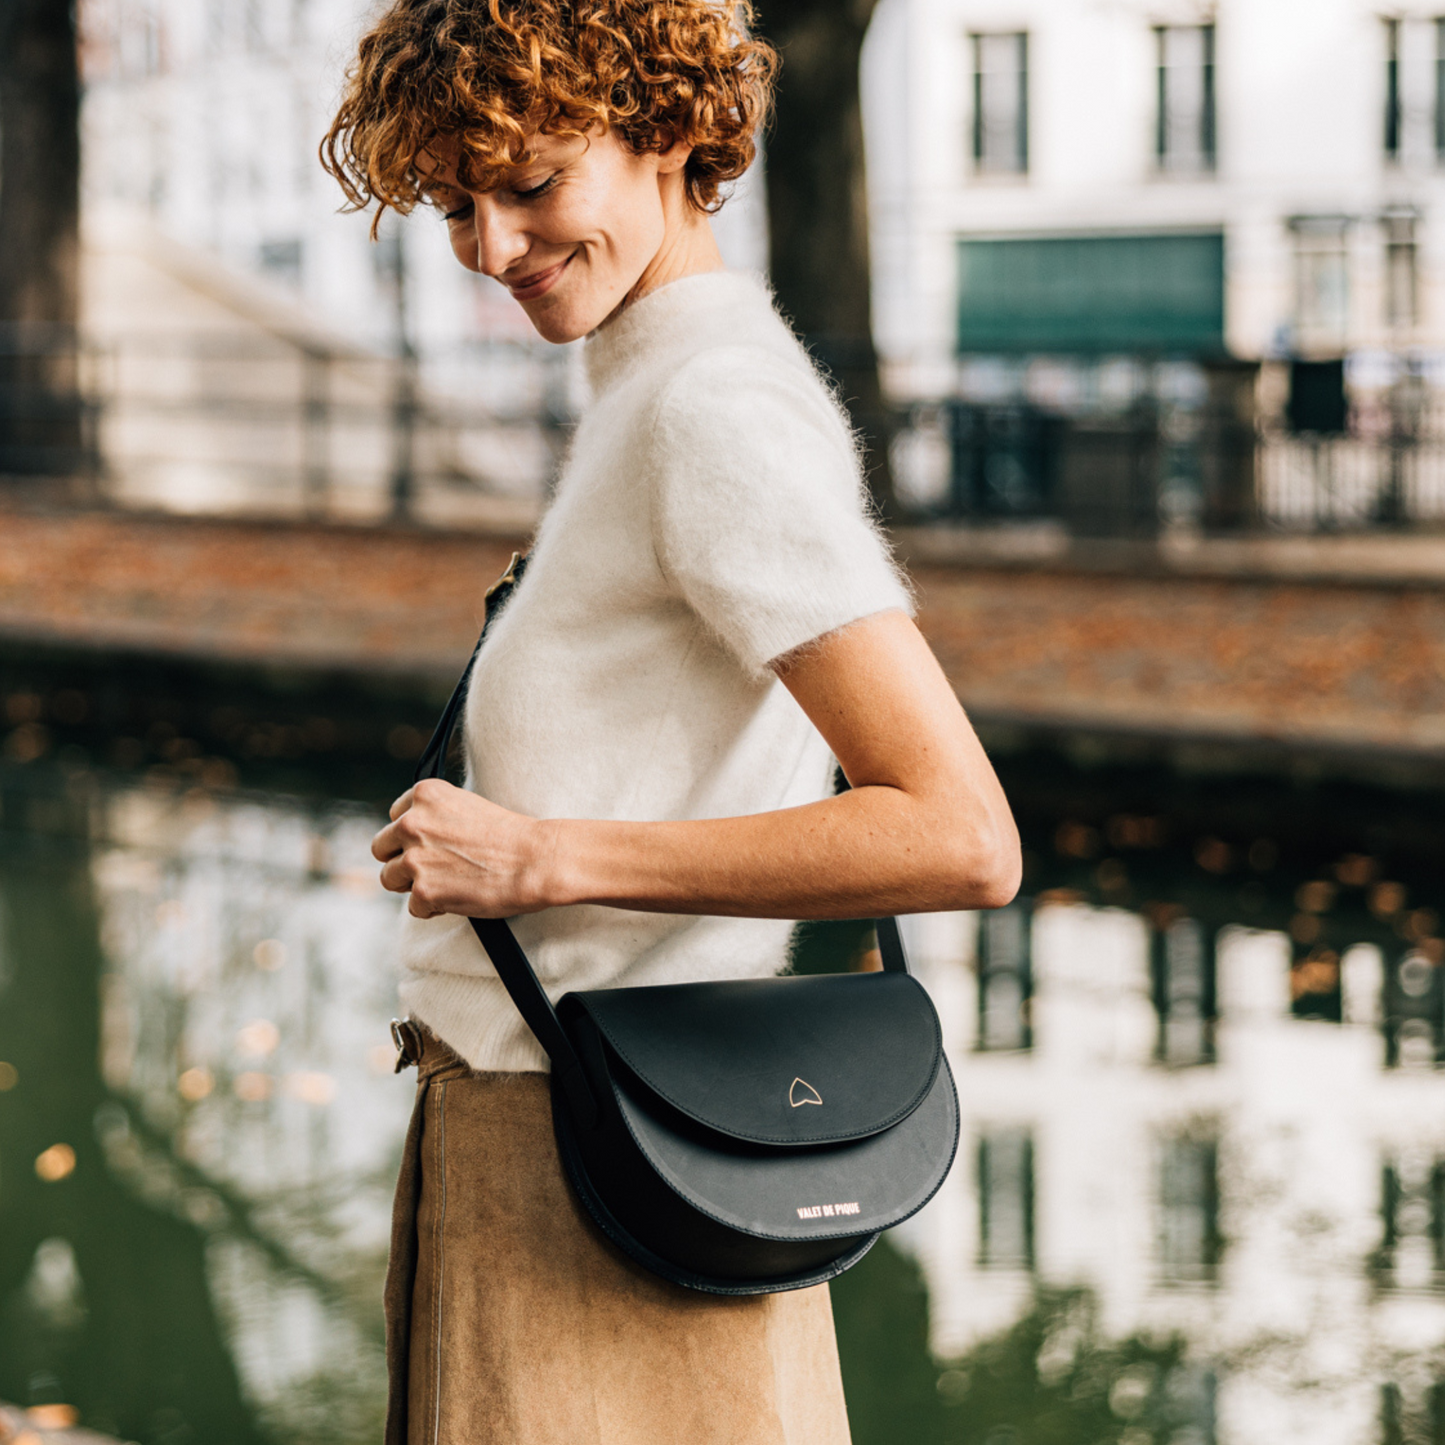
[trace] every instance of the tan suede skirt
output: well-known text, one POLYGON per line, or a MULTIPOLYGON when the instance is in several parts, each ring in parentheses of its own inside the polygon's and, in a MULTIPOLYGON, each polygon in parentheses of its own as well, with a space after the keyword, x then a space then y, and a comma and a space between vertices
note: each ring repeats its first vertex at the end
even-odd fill
POLYGON ((552 1130, 547 1075, 474 1072, 437 1040, 417 1029, 420 1079, 396 1197, 386 1298, 390 1398, 385 1445, 850 1445, 828 1287, 738 1299, 699 1294, 670 1284, 637 1267, 599 1234, 566 1184, 552 1130))

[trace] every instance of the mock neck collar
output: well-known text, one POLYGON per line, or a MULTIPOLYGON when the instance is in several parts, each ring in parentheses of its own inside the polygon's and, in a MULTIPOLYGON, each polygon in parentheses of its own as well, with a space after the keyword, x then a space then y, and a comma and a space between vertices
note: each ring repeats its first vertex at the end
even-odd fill
POLYGON ((690 346, 717 327, 735 330, 740 319, 761 309, 771 317, 772 307, 767 288, 749 272, 713 271, 680 278, 638 299, 589 335, 584 346, 585 369, 593 397, 599 396, 638 368, 670 349, 690 346))

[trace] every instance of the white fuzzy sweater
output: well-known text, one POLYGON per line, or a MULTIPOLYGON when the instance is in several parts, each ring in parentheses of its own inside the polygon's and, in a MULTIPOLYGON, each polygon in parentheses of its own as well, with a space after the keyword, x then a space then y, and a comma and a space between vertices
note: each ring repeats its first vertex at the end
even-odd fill
MULTIPOLYGON (((592 392, 554 500, 541 525, 526 576, 498 620, 476 666, 466 710, 467 784, 502 806, 530 816, 633 820, 691 819, 756 813, 813 802, 831 791, 830 749, 767 665, 783 653, 863 616, 910 604, 866 508, 859 468, 846 419, 760 284, 738 273, 711 273, 677 281, 635 303, 587 340, 584 356, 592 392)), ((554 1000, 570 989, 766 976, 787 964, 788 921, 671 915, 589 905, 557 908, 515 920, 515 933, 554 1000)), ((545 1070, 546 1058, 516 1013, 465 919, 405 920, 402 1003, 476 1068, 545 1070)))

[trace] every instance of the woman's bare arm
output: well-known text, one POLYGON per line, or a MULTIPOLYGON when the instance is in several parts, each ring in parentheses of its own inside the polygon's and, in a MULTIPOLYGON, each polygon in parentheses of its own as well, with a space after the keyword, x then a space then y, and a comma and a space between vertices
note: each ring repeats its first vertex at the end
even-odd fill
POLYGON ((851 792, 797 808, 724 819, 646 822, 526 818, 443 782, 423 782, 398 799, 372 846, 388 890, 411 893, 410 912, 506 916, 567 904, 592 903, 659 912, 794 918, 851 917, 1000 906, 1016 893, 1020 869, 1018 834, 998 781, 953 691, 913 622, 896 610, 858 621, 811 644, 778 665, 779 676, 833 750, 852 786, 851 792))

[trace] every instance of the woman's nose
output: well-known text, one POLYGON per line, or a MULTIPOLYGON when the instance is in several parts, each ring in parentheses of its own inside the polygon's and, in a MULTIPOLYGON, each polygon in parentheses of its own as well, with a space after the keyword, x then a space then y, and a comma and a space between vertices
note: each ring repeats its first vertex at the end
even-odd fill
POLYGON ((476 204, 474 215, 477 269, 483 274, 494 277, 500 276, 517 260, 527 253, 530 242, 523 229, 490 202, 489 197, 476 204))

